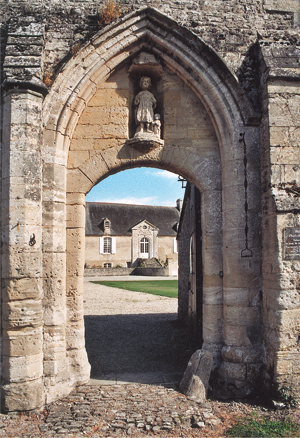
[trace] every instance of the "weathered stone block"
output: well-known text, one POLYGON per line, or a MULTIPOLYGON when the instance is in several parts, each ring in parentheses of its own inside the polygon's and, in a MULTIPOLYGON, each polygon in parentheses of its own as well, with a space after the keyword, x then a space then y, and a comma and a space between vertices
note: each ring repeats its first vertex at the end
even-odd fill
POLYGON ((229 346, 225 346, 222 350, 222 355, 223 359, 227 362, 242 363, 243 361, 243 352, 242 348, 240 348, 229 346))
POLYGON ((203 338, 204 342, 209 343, 214 343, 212 344, 221 343, 223 340, 223 323, 222 318, 218 320, 212 321, 208 321, 204 320, 203 323, 203 338))
MULTIPOLYGON (((67 253, 73 254, 75 259, 80 259, 81 261, 82 257, 79 253, 85 248, 85 228, 83 227, 81 228, 67 228, 66 232, 67 234, 67 253), (78 254, 75 255, 75 251, 76 249, 78 254)), ((80 206, 80 210, 79 210, 81 215, 84 216, 85 210, 83 206, 80 206)))
POLYGON ((65 278, 66 274, 65 268, 66 264, 66 253, 64 252, 55 252, 51 253, 44 253, 43 256, 43 276, 48 278, 55 277, 60 277, 61 279, 65 278))
POLYGON ((30 300, 24 300, 22 301, 17 301, 5 303, 3 306, 3 327, 6 329, 29 327, 37 327, 41 325, 42 321, 43 312, 42 311, 42 304, 40 301, 30 300))
POLYGON ((30 299, 37 299, 42 297, 42 283, 40 278, 22 278, 18 279, 2 279, 2 297, 3 301, 7 301, 11 300, 13 301, 17 300, 30 299))
POLYGON ((7 411, 25 411, 35 409, 44 405, 45 400, 44 397, 44 387, 42 379, 33 380, 33 381, 18 383, 3 384, 3 391, 5 399, 4 408, 7 411))
POLYGON ((238 383, 236 382, 241 381, 245 382, 246 380, 246 364, 239 363, 223 362, 221 365, 220 370, 219 372, 223 379, 228 383, 232 382, 233 383, 238 383))
POLYGON ((203 303, 209 305, 221 305, 223 301, 223 292, 221 287, 213 287, 205 286, 203 289, 203 303))
POLYGON ((249 338, 248 340, 247 331, 247 327, 245 326, 232 326, 227 323, 225 324, 224 325, 224 336, 226 344, 232 346, 248 346, 251 344, 249 338))
POLYGON ((60 226, 64 223, 65 219, 66 209, 65 203, 56 202, 44 201, 43 204, 43 224, 46 226, 60 226))
POLYGON ((62 325, 52 326, 44 326, 44 341, 43 346, 44 360, 58 360, 62 357, 65 357, 66 353, 66 331, 65 326, 63 323, 62 325))
POLYGON ((81 321, 83 317, 83 297, 78 294, 72 294, 72 296, 69 290, 69 294, 67 298, 67 305, 68 311, 67 315, 69 321, 81 321))
POLYGON ((118 89, 117 91, 114 89, 99 89, 92 98, 89 102, 88 107, 97 107, 101 106, 110 107, 123 107, 128 108, 129 103, 128 98, 129 100, 129 91, 124 89, 118 89))
POLYGON ((249 292, 248 288, 224 288, 224 304, 231 306, 239 305, 240 306, 248 306, 249 304, 249 292))
POLYGON ((67 207, 67 219, 66 223, 68 228, 80 228, 84 229, 85 227, 85 205, 82 205, 78 204, 74 205, 68 204, 67 207))
POLYGON ((68 325, 67 330, 67 348, 68 350, 75 349, 81 349, 85 347, 84 325, 82 324, 80 319, 76 325, 75 324, 70 322, 68 325))
POLYGON ((212 367, 213 355, 211 352, 202 350, 197 350, 190 359, 179 387, 180 391, 189 397, 192 398, 201 403, 203 403, 206 399, 208 388, 209 379, 212 367))
POLYGON ((52 304, 53 305, 49 304, 45 307, 44 312, 44 324, 47 326, 60 326, 66 323, 66 310, 61 306, 59 302, 57 304, 55 300, 56 305, 52 304))
MULTIPOLYGON (((84 175, 88 175, 88 177, 93 184, 97 183, 102 176, 107 173, 108 169, 106 164, 101 154, 99 153, 95 153, 97 154, 93 154, 91 158, 80 166, 80 170, 84 175)), ((75 187, 69 191, 74 192, 80 192, 80 190, 75 190, 75 187)))
POLYGON ((83 172, 78 169, 70 169, 69 171, 68 169, 67 182, 67 192, 70 193, 74 192, 79 193, 83 193, 85 194, 90 191, 96 181, 92 182, 83 172))
POLYGON ((8 357, 23 356, 27 355, 31 356, 39 354, 42 350, 42 344, 43 338, 42 333, 42 329, 38 328, 34 329, 28 328, 28 329, 16 332, 14 331, 8 331, 3 333, 3 355, 8 357))
POLYGON ((7 381, 14 382, 26 381, 31 380, 35 380, 41 377, 43 372, 43 355, 44 354, 40 353, 35 355, 28 355, 21 357, 11 357, 3 356, 3 379, 7 381))
POLYGON ((8 278, 34 277, 40 277, 42 273, 42 256, 40 252, 35 252, 30 250, 27 252, 14 253, 11 251, 3 257, 2 276, 8 278))
POLYGON ((51 226, 49 225, 44 227, 43 238, 43 248, 44 252, 61 252, 65 251, 66 245, 66 231, 65 227, 57 225, 51 226))
POLYGON ((242 326, 245 325, 251 325, 255 324, 260 321, 260 307, 240 307, 238 302, 236 306, 224 306, 224 318, 225 324, 242 326))
POLYGON ((91 367, 88 361, 87 354, 85 348, 80 349, 70 350, 69 349, 68 354, 69 362, 72 373, 77 384, 83 384, 88 382, 90 378, 90 373, 91 367))
POLYGON ((117 125, 115 124, 103 125, 102 128, 103 138, 118 138, 127 139, 129 138, 128 125, 127 123, 122 125, 121 124, 117 125))
POLYGON ((67 165, 69 169, 79 167, 79 166, 90 158, 90 152, 88 151, 83 150, 79 151, 78 150, 76 151, 69 151, 68 159, 68 163, 67 165))
POLYGON ((43 365, 43 372, 46 377, 52 377, 58 374, 58 364, 56 361, 50 360, 52 361, 44 361, 43 365))
POLYGON ((44 301, 44 305, 48 305, 52 302, 57 302, 59 301, 62 305, 63 304, 63 300, 65 296, 66 286, 66 281, 65 277, 61 277, 58 275, 57 277, 45 278, 43 280, 44 301))

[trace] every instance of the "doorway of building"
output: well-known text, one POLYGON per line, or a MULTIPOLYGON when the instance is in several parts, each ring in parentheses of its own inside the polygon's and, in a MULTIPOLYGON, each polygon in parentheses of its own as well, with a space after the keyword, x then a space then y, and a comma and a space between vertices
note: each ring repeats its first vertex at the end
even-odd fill
POLYGON ((149 257, 149 239, 145 237, 142 237, 140 240, 140 257, 146 259, 150 258, 149 257))
MULTIPOLYGON (((94 218, 87 217, 87 230, 91 225, 89 221, 99 222, 101 236, 96 239, 101 239, 105 233, 109 232, 109 239, 115 239, 116 254, 111 257, 111 269, 95 269, 95 278, 85 277, 84 290, 86 346, 91 367, 91 376, 96 380, 129 381, 145 381, 149 383, 178 383, 186 366, 195 344, 191 337, 192 326, 188 308, 182 309, 180 315, 185 312, 187 318, 178 318, 178 300, 163 296, 145 294, 96 284, 91 282, 103 279, 107 281, 116 280, 132 281, 142 277, 134 275, 134 269, 128 261, 124 263, 118 255, 118 245, 125 245, 126 236, 117 236, 112 205, 116 199, 115 208, 119 209, 119 216, 125 222, 129 209, 128 204, 121 205, 120 189, 117 197, 108 198, 107 186, 101 183, 95 189, 95 193, 102 193, 102 198, 92 194, 87 196, 88 203, 96 202, 105 208, 108 202, 111 206, 96 219, 97 210, 87 206, 87 214, 93 213, 94 218), (109 228, 101 225, 101 220, 109 224, 109 228), (113 260, 113 256, 119 257, 118 261, 113 260), (129 264, 131 269, 125 271, 129 264)), ((151 254, 159 255, 156 260, 162 265, 160 275, 152 277, 148 275, 141 278, 150 282, 157 280, 175 282, 178 277, 178 246, 177 235, 180 228, 180 215, 183 202, 175 202, 178 197, 184 198, 185 190, 182 190, 177 175, 167 177, 179 187, 178 193, 172 192, 173 198, 167 201, 165 206, 149 206, 149 212, 153 209, 154 215, 150 217, 132 217, 133 235, 136 230, 136 223, 141 219, 140 233, 136 241, 138 245, 138 257, 142 260, 149 260, 151 254), (160 234, 161 223, 158 219, 164 214, 170 228, 170 236, 160 234), (148 233, 151 228, 157 242, 143 233, 148 233), (170 214, 170 210, 177 210, 177 220, 170 214), (168 276, 163 277, 163 269, 168 276)), ((167 178, 160 169, 139 168, 137 172, 145 171, 151 187, 151 172, 154 172, 156 178, 167 178)), ((194 292, 186 281, 180 292, 186 295, 194 292)), ((86 235, 86 258, 91 245, 92 236, 86 235)), ((131 237, 126 237, 132 255, 135 236, 131 237)), ((143 197, 153 203, 154 195, 148 189, 148 195, 143 197)), ((113 175, 102 182, 106 184, 117 175, 113 175)), ((201 321, 201 316, 195 313, 197 309, 193 309, 193 315, 201 321)), ((137 195, 130 200, 142 202, 137 195)), ((167 183, 158 182, 159 186, 167 187, 167 183)), ((183 262, 181 269, 190 269, 183 262)), ((130 174, 130 170, 119 173, 130 174)), ((188 297, 190 309, 192 304, 188 297)), ((120 180, 116 183, 120 188, 120 180)), ((148 208, 143 209, 146 214, 148 208)), ((127 197, 126 202, 131 202, 127 197)), ((156 203, 161 202, 156 198, 156 203)), ((86 266, 92 265, 86 262, 86 266)))

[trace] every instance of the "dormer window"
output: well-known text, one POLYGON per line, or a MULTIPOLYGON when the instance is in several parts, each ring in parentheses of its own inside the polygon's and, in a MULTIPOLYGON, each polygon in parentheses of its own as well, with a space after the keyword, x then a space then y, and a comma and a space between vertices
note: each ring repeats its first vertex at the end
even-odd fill
POLYGON ((101 222, 101 228, 104 234, 110 234, 111 232, 111 222, 108 218, 104 218, 101 222))

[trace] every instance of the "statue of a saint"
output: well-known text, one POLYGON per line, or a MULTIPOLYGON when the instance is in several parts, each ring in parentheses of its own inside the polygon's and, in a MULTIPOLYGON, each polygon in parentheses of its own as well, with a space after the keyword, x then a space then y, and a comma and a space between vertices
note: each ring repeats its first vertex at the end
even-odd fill
POLYGON ((154 120, 152 125, 153 131, 154 134, 160 138, 161 132, 161 125, 160 116, 159 114, 155 114, 154 116, 154 120))
POLYGON ((151 125, 154 119, 154 109, 156 105, 156 100, 153 95, 148 89, 151 85, 151 80, 148 76, 143 76, 140 80, 140 87, 142 90, 137 95, 134 100, 134 104, 136 108, 135 113, 136 124, 138 125, 137 129, 136 134, 146 132, 153 132, 151 129, 151 125))

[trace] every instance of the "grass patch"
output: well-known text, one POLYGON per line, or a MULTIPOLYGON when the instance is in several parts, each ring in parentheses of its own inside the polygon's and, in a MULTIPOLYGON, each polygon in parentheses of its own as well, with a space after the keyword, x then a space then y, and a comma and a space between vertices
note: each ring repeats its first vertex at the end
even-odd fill
POLYGON ((294 423, 289 419, 282 421, 275 421, 267 419, 259 419, 247 418, 245 419, 241 419, 232 427, 225 432, 225 437, 271 437, 300 437, 300 426, 294 423))
POLYGON ((169 297, 176 298, 178 297, 178 280, 151 280, 149 281, 92 281, 91 283, 99 284, 111 287, 132 291, 142 292, 151 294, 156 295, 169 297))

